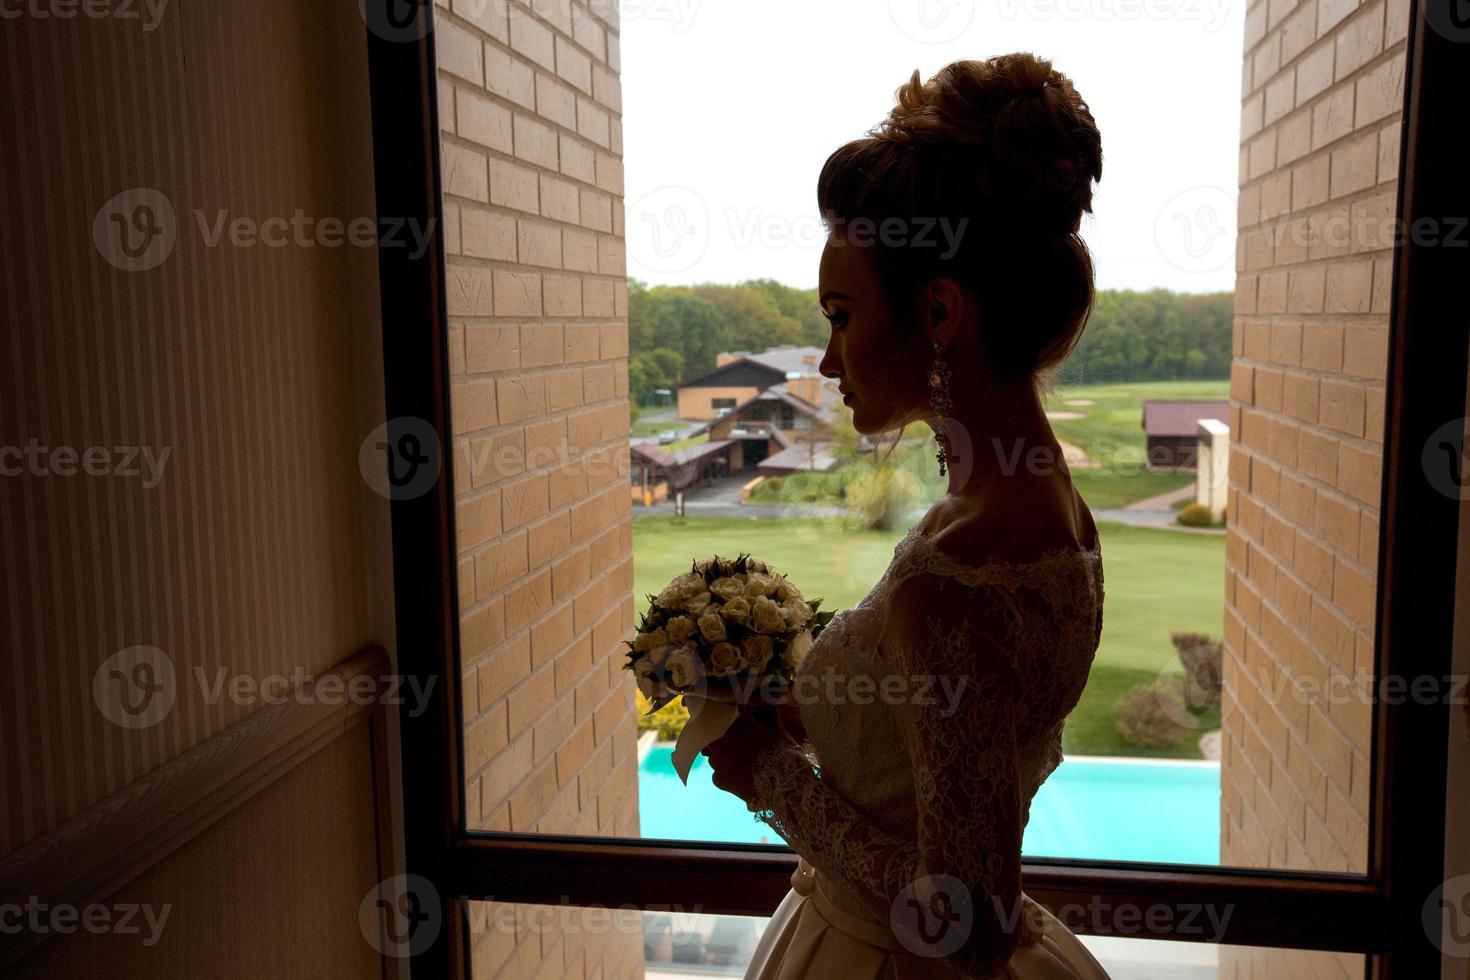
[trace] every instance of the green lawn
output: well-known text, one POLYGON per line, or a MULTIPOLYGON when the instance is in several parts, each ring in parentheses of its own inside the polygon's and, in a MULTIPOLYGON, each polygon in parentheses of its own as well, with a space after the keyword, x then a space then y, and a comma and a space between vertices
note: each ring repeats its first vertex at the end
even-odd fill
MULTIPOLYGON (((1065 750, 1075 754, 1199 757, 1196 741, 1204 729, 1184 733, 1174 748, 1153 751, 1126 744, 1116 735, 1111 706, 1128 686, 1155 678, 1166 665, 1178 665, 1168 638, 1172 631, 1196 631, 1220 636, 1223 612, 1224 538, 1102 523, 1100 529, 1104 558, 1106 598, 1103 637, 1084 698, 1068 721, 1065 750)), ((823 597, 822 609, 837 610, 855 605, 884 573, 901 533, 853 531, 823 521, 726 518, 641 516, 634 518, 635 593, 641 613, 648 594, 657 592, 696 558, 749 552, 763 559, 785 574, 810 597, 823 597)), ((1218 718, 1209 718, 1207 727, 1216 727, 1218 718)))
POLYGON ((1051 424, 1058 437, 1083 449, 1091 459, 1100 464, 1097 469, 1073 470, 1074 483, 1092 508, 1113 508, 1189 485, 1193 479, 1191 474, 1151 473, 1143 466, 1145 442, 1141 426, 1142 402, 1148 398, 1203 399, 1228 397, 1229 381, 1195 380, 1121 383, 1102 385, 1059 387, 1047 401, 1047 410, 1083 413, 1083 419, 1054 419, 1051 424), (1088 400, 1092 405, 1066 405, 1067 400, 1088 400))

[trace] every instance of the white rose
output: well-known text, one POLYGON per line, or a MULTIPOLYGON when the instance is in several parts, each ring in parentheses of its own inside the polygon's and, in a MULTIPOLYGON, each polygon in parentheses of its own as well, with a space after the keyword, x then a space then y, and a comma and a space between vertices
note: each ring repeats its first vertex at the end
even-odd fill
POLYGON ((748 577, 745 593, 747 597, 752 598, 771 595, 777 588, 775 580, 771 576, 761 573, 753 573, 748 577))
POLYGON ((695 630, 695 624, 693 619, 687 616, 680 616, 670 619, 666 626, 667 642, 675 644, 681 644, 688 640, 695 630))
POLYGON ((787 601, 782 607, 782 612, 786 623, 789 628, 804 628, 812 617, 812 611, 809 605, 802 600, 798 598, 787 601))
POLYGON ((729 620, 744 623, 751 613, 751 605, 745 597, 736 597, 724 603, 719 609, 720 614, 729 620))
POLYGON ((720 642, 713 647, 710 659, 710 665, 713 672, 718 675, 731 675, 746 669, 747 665, 740 649, 728 642, 720 642))
POLYGON ((773 642, 769 636, 758 634, 749 634, 743 638, 741 644, 742 652, 750 669, 760 672, 766 668, 773 654, 773 642))
POLYGON ((698 624, 700 632, 706 641, 713 643, 727 639, 723 618, 712 608, 699 617, 698 624))
POLYGON ((781 606, 768 597, 757 597, 752 604, 752 620, 757 630, 764 633, 776 632, 786 628, 785 618, 781 606))
POLYGON ((659 695, 660 685, 655 676, 655 667, 648 659, 642 658, 635 661, 633 670, 638 688, 645 698, 653 700, 659 695))
POLYGON ((800 665, 813 645, 812 635, 809 630, 803 630, 788 642, 782 656, 783 661, 789 666, 794 668, 800 665))
POLYGON ((668 634, 664 628, 659 628, 648 632, 637 634, 634 643, 634 651, 639 652, 653 652, 670 642, 668 634))
POLYGON ((745 590, 745 583, 738 576, 724 576, 714 580, 709 587, 709 591, 723 600, 728 600, 744 594, 745 590))
POLYGON ((680 689, 687 688, 693 684, 697 676, 699 665, 697 653, 693 647, 686 645, 678 648, 671 653, 665 666, 669 674, 670 683, 675 687, 680 689))
POLYGON ((670 587, 676 590, 682 599, 706 591, 707 587, 702 575, 692 572, 687 572, 676 578, 670 587))
POLYGON ((785 602, 795 598, 801 598, 802 594, 797 587, 784 578, 779 578, 776 584, 776 595, 780 601, 785 602))
POLYGON ((712 601, 709 591, 705 590, 686 599, 683 604, 685 610, 696 619, 704 613, 712 601))

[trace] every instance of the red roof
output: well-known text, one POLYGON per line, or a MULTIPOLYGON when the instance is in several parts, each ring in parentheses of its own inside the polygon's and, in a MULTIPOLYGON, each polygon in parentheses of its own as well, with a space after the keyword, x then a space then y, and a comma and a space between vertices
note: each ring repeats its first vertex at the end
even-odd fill
POLYGON ((1197 420, 1207 418, 1228 422, 1229 399, 1206 400, 1146 399, 1143 404, 1142 426, 1147 436, 1177 436, 1194 437, 1197 433, 1197 420))

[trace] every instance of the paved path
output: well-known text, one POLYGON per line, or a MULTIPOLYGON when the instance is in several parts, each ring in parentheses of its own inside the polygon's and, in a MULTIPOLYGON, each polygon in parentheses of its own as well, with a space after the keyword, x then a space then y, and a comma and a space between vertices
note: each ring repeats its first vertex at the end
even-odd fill
MULTIPOLYGON (((714 485, 685 492, 685 516, 703 516, 765 518, 830 518, 843 516, 847 511, 843 506, 809 503, 775 504, 742 504, 739 499, 739 488, 752 477, 746 473, 716 481, 714 485)), ((1225 533, 1224 528, 1192 528, 1179 525, 1176 520, 1177 512, 1169 508, 1169 504, 1181 494, 1193 494, 1191 487, 1120 508, 1094 509, 1093 514, 1096 520, 1184 533, 1220 536, 1225 533), (1143 503, 1152 505, 1151 509, 1142 508, 1143 503)), ((671 499, 648 507, 634 503, 633 514, 673 516, 674 505, 671 499)), ((910 518, 916 523, 927 510, 919 507, 910 518)))
POLYGON ((1195 486, 1191 484, 1179 489, 1134 502, 1125 507, 1130 510, 1153 511, 1171 510, 1174 503, 1191 498, 1195 493, 1195 486))

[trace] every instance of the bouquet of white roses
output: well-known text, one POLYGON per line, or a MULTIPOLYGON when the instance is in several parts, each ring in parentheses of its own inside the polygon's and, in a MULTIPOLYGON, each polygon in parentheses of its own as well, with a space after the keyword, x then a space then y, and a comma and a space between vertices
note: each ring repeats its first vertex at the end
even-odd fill
POLYGON ((767 692, 790 685, 795 671, 834 613, 817 611, 822 599, 806 601, 798 588, 759 560, 743 554, 733 559, 719 557, 692 562, 690 571, 677 576, 658 596, 648 595, 649 605, 629 646, 627 669, 633 671, 639 691, 651 702, 650 715, 678 696, 699 699, 672 753, 675 768, 684 782, 697 753, 724 733, 737 716, 737 704, 744 703, 757 688, 767 692))

